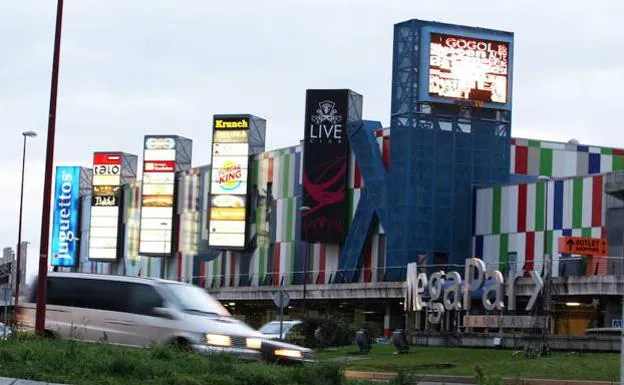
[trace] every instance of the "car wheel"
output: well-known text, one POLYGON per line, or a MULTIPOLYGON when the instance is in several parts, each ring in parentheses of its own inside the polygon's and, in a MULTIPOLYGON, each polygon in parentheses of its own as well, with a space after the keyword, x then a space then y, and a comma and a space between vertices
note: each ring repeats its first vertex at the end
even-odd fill
POLYGON ((174 349, 186 352, 190 352, 192 350, 190 342, 187 339, 180 337, 174 339, 171 343, 171 344, 174 349))

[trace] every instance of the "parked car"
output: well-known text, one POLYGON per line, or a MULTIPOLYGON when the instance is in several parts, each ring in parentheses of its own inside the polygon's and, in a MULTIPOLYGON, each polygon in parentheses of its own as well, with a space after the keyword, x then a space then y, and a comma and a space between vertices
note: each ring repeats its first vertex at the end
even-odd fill
MULTIPOLYGON (((222 352, 232 353, 242 358, 253 360, 265 359, 274 362, 304 362, 312 359, 310 350, 299 346, 269 340, 242 321, 237 320, 216 300, 203 289, 188 284, 165 280, 119 276, 52 272, 47 277, 47 307, 45 325, 46 336, 90 341, 106 341, 112 344, 146 348, 154 343, 169 343, 203 353, 222 352)), ((36 288, 18 310, 18 320, 27 328, 35 328, 36 288)))
POLYGON ((259 330, 264 336, 266 338, 274 340, 281 339, 285 339, 288 335, 291 330, 294 326, 303 323, 299 320, 289 320, 287 321, 283 321, 282 329, 282 333, 280 336, 280 321, 272 321, 262 326, 259 330))

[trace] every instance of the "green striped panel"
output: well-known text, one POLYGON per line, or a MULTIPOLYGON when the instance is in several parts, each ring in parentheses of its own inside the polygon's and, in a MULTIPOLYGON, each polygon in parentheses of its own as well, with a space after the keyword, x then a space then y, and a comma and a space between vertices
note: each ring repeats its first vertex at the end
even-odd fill
POLYGON ((531 147, 535 147, 539 148, 541 146, 540 141, 534 140, 529 140, 528 142, 528 146, 531 147))
POLYGON ((286 234, 286 241, 294 241, 295 237, 295 228, 294 224, 295 218, 295 198, 287 198, 287 211, 286 234))
POLYGON ((606 155, 612 155, 613 151, 611 148, 603 148, 605 147, 601 148, 601 154, 606 155))
POLYGON ((624 170, 624 156, 616 155, 615 154, 612 158, 612 170, 615 171, 624 170))
POLYGON ((547 231, 546 234, 546 253, 550 253, 552 255, 553 242, 553 238, 554 232, 552 231, 547 231))
POLYGON ((502 196, 501 187, 494 187, 493 190, 492 216, 492 234, 499 234, 501 227, 501 204, 502 196))
POLYGON ((581 231, 581 236, 587 238, 591 238, 592 236, 592 229, 590 228, 583 228, 581 231))
POLYGON ((508 253, 508 234, 503 234, 500 236, 499 251, 499 271, 505 272, 507 271, 508 253))
POLYGON ((536 183, 536 189, 535 220, 535 231, 544 231, 544 214, 545 192, 545 185, 542 181, 542 183, 536 183))
POLYGON ((289 284, 293 284, 294 282, 294 278, 295 262, 296 254, 295 256, 296 251, 295 242, 290 242, 289 246, 290 248, 290 255, 289 262, 290 260, 289 273, 289 284))
POLYGON ((291 178, 290 172, 291 168, 290 161, 291 163, 291 155, 288 153, 282 157, 282 173, 281 177, 282 197, 290 197, 289 191, 292 183, 291 178))
POLYGON ((260 161, 256 158, 254 157, 252 160, 250 165, 251 169, 251 182, 249 182, 253 185, 258 185, 258 177, 260 161))
POLYGON ((540 175, 548 176, 552 176, 552 171, 553 153, 552 149, 540 149, 540 175))
POLYGON ((572 228, 582 228, 583 200, 583 178, 574 178, 573 181, 573 196, 572 219, 572 228))

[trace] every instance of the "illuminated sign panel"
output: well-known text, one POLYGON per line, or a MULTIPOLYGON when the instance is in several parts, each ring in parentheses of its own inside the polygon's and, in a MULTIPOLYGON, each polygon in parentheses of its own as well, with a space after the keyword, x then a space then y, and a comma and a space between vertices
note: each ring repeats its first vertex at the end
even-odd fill
POLYGON ((244 248, 246 244, 246 235, 247 185, 249 160, 249 116, 215 116, 213 122, 213 137, 211 175, 211 200, 209 220, 209 245, 213 247, 244 248))
POLYGON ((89 237, 89 251, 88 255, 90 260, 109 261, 115 261, 118 257, 118 247, 121 205, 121 177, 123 153, 103 153, 99 152, 94 154, 93 161, 93 184, 91 200, 91 219, 89 237))
POLYGON ((172 237, 174 210, 175 174, 177 170, 177 155, 178 147, 176 137, 146 137, 144 142, 142 200, 139 254, 163 256, 172 253, 172 237))
POLYGON ((428 56, 428 63, 424 63, 428 71, 428 77, 423 84, 428 84, 428 95, 432 97, 461 100, 473 102, 478 106, 502 106, 510 102, 511 41, 498 40, 487 38, 463 36, 444 33, 432 32, 428 35, 429 39, 425 52, 428 56))
POLYGON ((52 266, 75 266, 78 259, 79 249, 78 245, 79 223, 80 181, 80 177, 81 167, 76 167, 57 166, 56 171, 55 186, 53 204, 53 216, 51 250, 51 262, 52 266))

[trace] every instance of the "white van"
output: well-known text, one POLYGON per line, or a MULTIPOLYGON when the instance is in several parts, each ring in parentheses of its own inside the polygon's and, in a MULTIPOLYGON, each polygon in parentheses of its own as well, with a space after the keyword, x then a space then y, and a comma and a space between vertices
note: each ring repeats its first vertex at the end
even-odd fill
MULTIPOLYGON (((294 345, 264 339, 262 334, 239 320, 234 319, 226 309, 203 289, 188 284, 164 280, 105 275, 50 272, 47 279, 47 305, 45 329, 48 336, 89 341, 104 341, 114 344, 137 347, 147 347, 155 343, 169 343, 191 348, 202 353, 219 352, 230 352, 242 358, 255 360, 266 359, 270 361, 311 361, 311 350, 294 345)), ((36 287, 18 310, 18 320, 27 328, 35 328, 36 287)))

